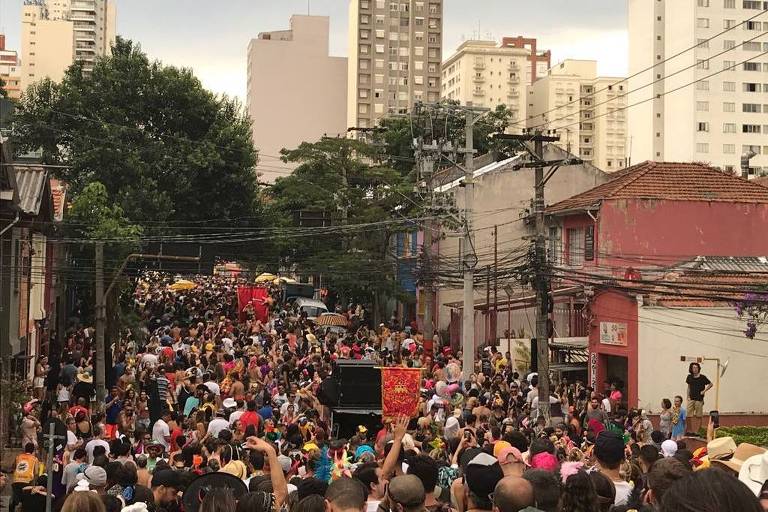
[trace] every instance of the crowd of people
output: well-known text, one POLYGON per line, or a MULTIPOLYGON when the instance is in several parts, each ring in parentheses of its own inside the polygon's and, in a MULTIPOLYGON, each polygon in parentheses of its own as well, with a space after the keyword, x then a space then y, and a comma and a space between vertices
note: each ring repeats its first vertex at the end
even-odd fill
POLYGON ((762 448, 736 444, 729 438, 712 439, 706 449, 691 450, 684 441, 686 414, 682 397, 664 400, 657 426, 640 410, 627 410, 620 381, 611 382, 603 392, 565 380, 552 387, 550 418, 539 413, 538 374, 515 369, 510 356, 490 347, 478 353, 476 367, 461 369, 461 352, 455 354, 434 335, 425 336, 413 326, 400 326, 396 320, 374 327, 364 308, 351 306, 340 313, 347 317, 347 332, 325 328, 281 299, 277 283, 265 301, 269 318, 257 318, 252 308, 238 307, 236 278, 194 276, 192 286, 173 289, 173 276, 149 272, 139 281, 133 300, 143 328, 123 332, 111 350, 110 385, 103 402, 96 402, 93 378, 93 330, 82 328, 68 331, 62 355, 40 360, 35 368, 34 399, 25 405, 21 426, 23 451, 13 467, 11 512, 40 512, 51 484, 53 510, 68 512, 233 512, 510 512, 523 510, 552 512, 655 511, 768 512, 768 456, 762 448), (328 409, 318 398, 321 383, 332 376, 339 359, 372 359, 382 365, 421 368, 422 390, 417 416, 390 418, 373 428, 361 425, 347 439, 336 436, 328 409), (56 447, 54 465, 46 467, 41 433, 51 421, 65 425, 66 434, 56 447), (745 460, 763 460, 744 474, 745 460))

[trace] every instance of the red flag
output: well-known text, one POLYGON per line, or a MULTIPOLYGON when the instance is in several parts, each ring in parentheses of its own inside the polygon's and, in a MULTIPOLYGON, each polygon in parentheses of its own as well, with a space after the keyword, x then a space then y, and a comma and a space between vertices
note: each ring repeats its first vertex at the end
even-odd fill
POLYGON ((254 319, 264 322, 268 321, 269 306, 267 302, 268 296, 268 291, 265 287, 250 285, 242 285, 237 287, 238 307, 239 318, 241 322, 245 322, 245 308, 250 304, 254 313, 254 319))
POLYGON ((419 401, 420 391, 421 369, 417 368, 408 368, 392 367, 381 369, 382 395, 382 416, 384 420, 393 419, 401 415, 412 417, 417 414, 419 401))

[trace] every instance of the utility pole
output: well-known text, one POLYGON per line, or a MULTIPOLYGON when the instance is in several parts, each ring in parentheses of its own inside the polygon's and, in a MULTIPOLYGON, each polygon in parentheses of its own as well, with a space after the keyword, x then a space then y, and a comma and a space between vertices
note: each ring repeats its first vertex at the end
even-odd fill
POLYGON ((494 225, 494 280, 493 291, 494 311, 491 323, 493 345, 496 345, 498 325, 498 225, 494 225))
MULTIPOLYGON (((425 148, 420 140, 417 160, 418 160, 420 176, 425 182, 427 191, 430 199, 430 211, 429 218, 425 221, 424 234, 422 249, 425 267, 428 276, 425 281, 424 292, 424 297, 425 303, 423 328, 425 337, 432 338, 435 327, 434 324, 434 304, 435 300, 434 271, 432 259, 433 232, 435 225, 431 219, 434 205, 434 198, 432 180, 435 162, 434 157, 430 154, 424 152, 425 148)), ((437 146, 429 146, 428 150, 437 149, 437 146)))
POLYGON ((562 165, 578 165, 584 163, 579 158, 572 158, 550 161, 544 161, 543 146, 545 142, 559 142, 559 136, 545 136, 538 130, 532 135, 499 135, 494 138, 527 144, 533 141, 534 147, 532 154, 533 162, 516 165, 515 170, 534 167, 534 198, 533 213, 535 221, 534 256, 532 264, 534 275, 534 285, 536 294, 535 311, 536 315, 535 336, 537 348, 536 353, 531 355, 537 359, 538 375, 539 414, 545 418, 548 424, 550 417, 549 345, 548 327, 549 305, 549 291, 550 285, 546 249, 547 235, 545 221, 545 207, 544 190, 546 184, 562 165), (545 176, 543 167, 551 167, 545 176))
POLYGON ((105 315, 105 311, 106 307, 104 299, 104 242, 96 242, 95 247, 95 313, 96 317, 95 330, 95 349, 96 355, 94 380, 96 389, 96 399, 97 409, 100 410, 106 395, 105 348, 105 330, 106 326, 105 315))
POLYGON ((474 253, 471 226, 471 221, 473 213, 474 187, 473 175, 474 171, 474 113, 472 109, 467 109, 466 114, 465 136, 464 203, 464 226, 465 232, 463 244, 462 264, 463 270, 463 311, 462 334, 462 366, 465 379, 469 379, 470 375, 474 373, 475 347, 474 288, 474 268, 477 263, 474 253))
POLYGON ((52 508, 52 502, 53 470, 52 472, 54 458, 54 454, 58 440, 65 440, 67 436, 59 436, 55 435, 55 425, 54 421, 50 421, 48 434, 44 434, 43 436, 48 442, 46 462, 46 471, 48 475, 46 489, 45 508, 45 512, 51 512, 52 508))
POLYGON ((549 370, 549 354, 547 325, 549 292, 549 280, 545 273, 546 263, 546 240, 544 211, 545 207, 544 194, 544 170, 541 164, 543 157, 543 143, 540 132, 536 132, 534 143, 534 152, 539 161, 536 166, 534 179, 535 185, 534 210, 536 233, 534 243, 534 258, 536 298, 536 331, 537 349, 539 412, 546 420, 548 425, 551 416, 549 400, 550 393, 549 370))

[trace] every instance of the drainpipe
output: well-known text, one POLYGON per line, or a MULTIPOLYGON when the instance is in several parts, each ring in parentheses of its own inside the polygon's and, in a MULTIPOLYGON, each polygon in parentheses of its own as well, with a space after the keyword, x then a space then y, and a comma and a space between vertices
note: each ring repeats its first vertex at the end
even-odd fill
POLYGON ((756 153, 751 150, 749 150, 741 156, 741 175, 743 179, 749 179, 749 164, 750 160, 756 156, 756 153))

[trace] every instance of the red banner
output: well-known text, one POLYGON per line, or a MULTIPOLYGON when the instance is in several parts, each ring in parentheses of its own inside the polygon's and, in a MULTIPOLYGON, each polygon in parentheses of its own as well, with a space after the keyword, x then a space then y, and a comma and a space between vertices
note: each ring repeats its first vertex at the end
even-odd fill
POLYGON ((420 394, 421 369, 392 367, 381 369, 382 395, 382 416, 384 420, 393 419, 401 415, 412 417, 417 414, 420 394))
POLYGON ((268 293, 267 289, 263 287, 250 285, 237 286, 238 306, 239 317, 241 322, 245 321, 245 308, 250 304, 254 314, 254 319, 264 322, 268 322, 268 317, 269 307, 267 303, 268 293))

